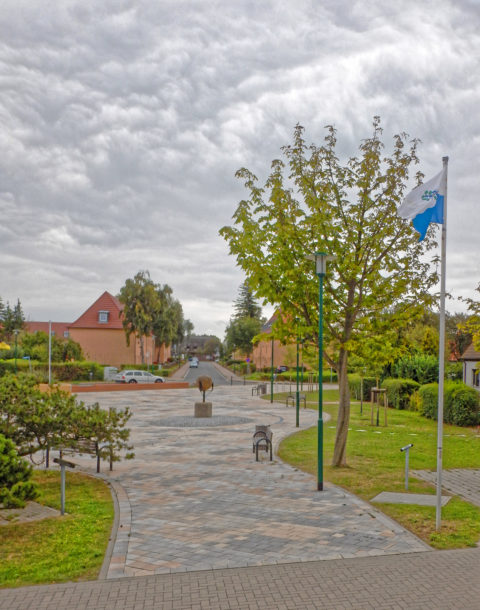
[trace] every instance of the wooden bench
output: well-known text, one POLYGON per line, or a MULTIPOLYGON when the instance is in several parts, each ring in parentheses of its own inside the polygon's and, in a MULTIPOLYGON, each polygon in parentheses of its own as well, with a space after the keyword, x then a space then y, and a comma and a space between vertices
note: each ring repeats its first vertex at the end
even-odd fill
POLYGON ((255 432, 253 436, 253 451, 256 456, 256 461, 258 461, 258 451, 262 450, 266 452, 270 451, 270 462, 273 458, 273 454, 272 443, 273 433, 269 425, 256 425, 255 432))
MULTIPOLYGON (((292 401, 292 407, 296 407, 296 396, 295 394, 291 394, 286 397, 286 407, 290 406, 289 405, 289 402, 292 401)), ((299 397, 299 404, 302 400, 304 404, 304 408, 306 408, 306 395, 304 394, 300 394, 299 397)))

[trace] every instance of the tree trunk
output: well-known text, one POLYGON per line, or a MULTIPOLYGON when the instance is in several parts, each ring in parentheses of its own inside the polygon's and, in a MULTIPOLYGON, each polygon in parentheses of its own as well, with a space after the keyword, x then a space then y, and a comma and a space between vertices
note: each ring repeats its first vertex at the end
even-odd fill
POLYGON ((145 362, 144 349, 144 340, 143 336, 140 336, 139 338, 140 346, 140 350, 141 364, 144 364, 145 362))
POLYGON ((346 466, 346 448, 348 432, 350 412, 350 398, 347 373, 347 365, 348 355, 346 351, 340 349, 338 375, 339 383, 339 405, 337 425, 336 430, 336 434, 332 466, 346 466))

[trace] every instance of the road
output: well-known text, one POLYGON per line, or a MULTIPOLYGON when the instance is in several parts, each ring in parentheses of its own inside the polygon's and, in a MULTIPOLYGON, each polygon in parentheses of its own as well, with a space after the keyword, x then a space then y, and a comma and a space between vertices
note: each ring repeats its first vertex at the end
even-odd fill
POLYGON ((190 368, 185 376, 184 380, 190 383, 194 383, 198 377, 202 375, 206 375, 212 378, 214 386, 226 385, 230 385, 230 380, 223 376, 211 362, 206 362, 200 361, 198 368, 190 368))

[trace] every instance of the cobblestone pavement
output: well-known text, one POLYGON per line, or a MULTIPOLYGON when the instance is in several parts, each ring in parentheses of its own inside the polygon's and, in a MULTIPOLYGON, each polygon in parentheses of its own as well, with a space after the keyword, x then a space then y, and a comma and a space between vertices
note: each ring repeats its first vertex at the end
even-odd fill
POLYGON ((442 551, 374 557, 192 572, 110 580, 0 590, 0 610, 237 610, 310 610, 315 609, 338 610, 382 610, 397 609, 420 610, 477 610, 480 606, 480 553, 475 549, 457 551, 442 551))
MULTIPOLYGON (((466 500, 480 507, 480 469, 452 469, 442 471, 442 489, 446 490, 455 495, 461 496, 466 500)), ((436 471, 414 470, 410 472, 414 476, 436 485, 436 471)))
MULTIPOLYGON (((314 478, 275 459, 271 464, 263 452, 257 464, 252 453, 252 435, 256 424, 271 424, 275 442, 295 431, 295 410, 251 396, 251 388, 222 386, 207 396, 213 403, 213 418, 203 420, 193 418, 193 405, 201 396, 197 389, 133 393, 103 393, 89 395, 90 402, 97 400, 105 407, 131 405, 134 414, 130 422, 136 459, 116 464, 113 479, 124 489, 118 493, 120 506, 120 525, 108 572, 108 578, 329 559, 427 551, 428 547, 377 510, 337 487, 328 484, 324 492, 317 492, 314 478)), ((317 413, 302 409, 300 419, 302 428, 316 424, 317 413)), ((93 469, 94 461, 85 456, 83 463, 93 469)))

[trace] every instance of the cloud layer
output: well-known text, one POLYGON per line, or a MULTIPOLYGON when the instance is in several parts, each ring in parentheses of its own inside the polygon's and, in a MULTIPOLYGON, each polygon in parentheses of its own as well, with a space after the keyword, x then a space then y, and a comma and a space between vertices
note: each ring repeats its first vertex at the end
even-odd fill
POLYGON ((238 2, 117 0, 47 3, 34 0, 5 0, 2 9, 2 42, 0 46, 0 140, 2 152, 0 163, 0 297, 13 302, 19 297, 30 319, 75 320, 105 289, 117 294, 125 279, 146 268, 156 282, 170 284, 198 331, 222 334, 242 277, 217 230, 228 222, 244 192, 233 173, 244 165, 263 178, 298 121, 307 128, 307 139, 320 142, 325 124, 334 124, 339 128, 340 150, 346 156, 354 155, 362 138, 369 136, 372 116, 381 115, 386 141, 401 130, 421 139, 422 169, 427 176, 439 171, 442 155, 450 155, 448 289, 456 296, 471 295, 479 277, 478 203, 479 175, 476 165, 480 150, 479 5, 474 1, 398 2, 392 8, 378 1, 296 1, 238 2))

